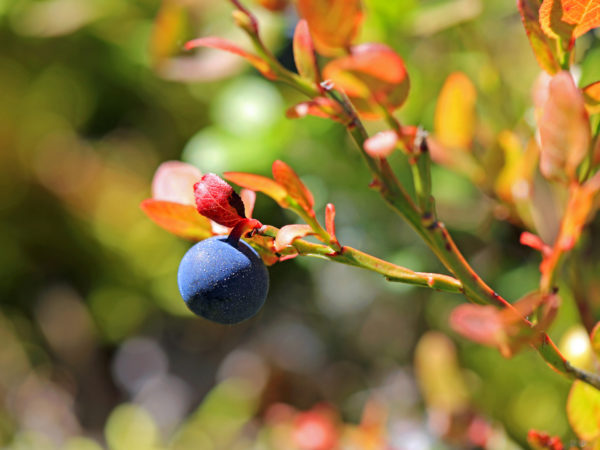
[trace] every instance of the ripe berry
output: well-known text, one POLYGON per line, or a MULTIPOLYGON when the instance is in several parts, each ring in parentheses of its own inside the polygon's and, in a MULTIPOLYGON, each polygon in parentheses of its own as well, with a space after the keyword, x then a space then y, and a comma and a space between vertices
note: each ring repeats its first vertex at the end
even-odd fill
POLYGON ((235 324, 250 318, 258 312, 265 301, 269 286, 268 272, 258 253, 242 240, 233 242, 222 236, 215 236, 202 241, 193 246, 184 256, 179 266, 178 277, 179 290, 189 309, 196 314, 212 321, 224 324, 235 324))

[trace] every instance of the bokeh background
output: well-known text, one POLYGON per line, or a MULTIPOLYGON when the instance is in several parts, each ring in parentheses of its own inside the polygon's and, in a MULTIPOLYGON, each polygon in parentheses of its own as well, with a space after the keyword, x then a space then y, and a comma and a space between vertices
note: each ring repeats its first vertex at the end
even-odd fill
MULTIPOLYGON (((288 88, 265 81, 241 59, 208 50, 188 57, 175 51, 189 38, 216 34, 245 44, 245 36, 232 25, 229 2, 204 0, 0 0, 0 447, 10 449, 143 449, 168 447, 185 449, 316 448, 302 422, 334 434, 346 428, 347 448, 377 448, 378 436, 385 435, 393 449, 462 448, 466 433, 493 435, 495 448, 519 448, 531 427, 572 439, 564 411, 569 382, 551 371, 532 350, 505 361, 497 352, 460 339, 448 327, 448 313, 463 300, 458 296, 389 283, 377 275, 315 259, 295 259, 270 268, 272 284, 266 306, 258 316, 237 326, 217 326, 188 313, 175 286, 177 266, 190 244, 170 235, 143 216, 138 203, 149 196, 153 172, 164 160, 181 159, 207 172, 244 171, 267 174, 274 159, 282 159, 297 171, 315 195, 319 215, 328 201, 336 205, 340 241, 415 270, 444 271, 415 234, 368 189, 369 175, 341 126, 321 119, 286 120, 283 112, 301 97, 288 88)), ((478 137, 494 151, 498 132, 531 124, 531 87, 539 72, 514 3, 506 0, 365 0, 367 16, 359 41, 383 41, 404 57, 411 77, 410 99, 398 115, 402 122, 432 128, 437 95, 450 72, 464 71, 477 88, 478 137)), ((470 261, 498 292, 513 301, 537 286, 539 256, 518 244, 519 229, 494 218, 495 203, 460 174, 435 166, 434 187, 441 215, 470 261)), ((292 68, 291 37, 296 20, 293 7, 276 14, 254 3, 266 41, 283 63, 292 68)), ((587 54, 579 75, 589 82, 600 79, 600 43, 596 34, 583 37, 578 52, 587 54)), ((260 194, 254 216, 279 227, 297 219, 260 194)), ((568 292, 550 335, 560 340, 578 319, 568 292)), ((406 173, 402 158, 396 156, 394 164, 406 173)))

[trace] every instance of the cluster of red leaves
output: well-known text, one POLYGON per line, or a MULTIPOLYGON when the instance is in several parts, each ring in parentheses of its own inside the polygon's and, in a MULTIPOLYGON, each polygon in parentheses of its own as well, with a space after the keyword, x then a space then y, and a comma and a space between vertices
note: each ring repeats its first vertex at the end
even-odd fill
MULTIPOLYGON (((275 161, 272 167, 273 179, 259 175, 237 172, 229 172, 224 175, 226 179, 243 187, 240 197, 228 183, 215 174, 203 174, 191 165, 174 161, 170 161, 160 166, 155 175, 153 183, 153 198, 142 201, 141 208, 158 225, 179 236, 195 241, 201 240, 216 234, 228 234, 235 239, 246 236, 249 232, 263 227, 259 221, 251 218, 256 191, 262 192, 276 201, 280 206, 295 211, 302 217, 315 218, 314 199, 312 194, 292 169, 282 161, 275 161)), ((258 235, 252 237, 252 241, 260 252, 266 264, 270 264, 288 259, 297 255, 291 245, 295 240, 315 233, 311 227, 303 223, 283 226, 279 231, 275 239, 258 235), (282 256, 278 253, 287 248, 282 256)), ((331 238, 331 242, 337 242, 335 235, 335 207, 328 203, 325 214, 326 230, 331 238)))

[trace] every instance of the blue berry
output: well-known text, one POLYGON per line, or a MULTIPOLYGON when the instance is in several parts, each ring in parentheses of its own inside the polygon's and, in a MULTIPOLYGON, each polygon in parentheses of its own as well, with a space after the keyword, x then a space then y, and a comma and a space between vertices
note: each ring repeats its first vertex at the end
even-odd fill
POLYGON ((269 286, 268 272, 258 253, 242 240, 234 243, 227 240, 227 237, 215 236, 197 243, 185 254, 179 266, 178 277, 179 290, 189 309, 196 314, 209 320, 223 324, 233 324, 241 322, 255 315, 265 302, 269 286))

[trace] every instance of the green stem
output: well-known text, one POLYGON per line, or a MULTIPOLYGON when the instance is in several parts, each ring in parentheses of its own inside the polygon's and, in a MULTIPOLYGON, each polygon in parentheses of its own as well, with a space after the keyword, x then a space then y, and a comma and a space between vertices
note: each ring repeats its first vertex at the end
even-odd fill
MULTIPOLYGON (((336 262, 360 268, 381 274, 390 281, 431 288, 436 290, 454 293, 462 293, 463 289, 461 282, 451 276, 435 273, 417 272, 381 259, 351 247, 345 246, 336 252, 331 246, 311 242, 301 239, 295 239, 291 245, 299 255, 324 258, 336 262)), ((266 226, 257 231, 262 235, 276 238, 279 229, 272 226, 266 226)))

